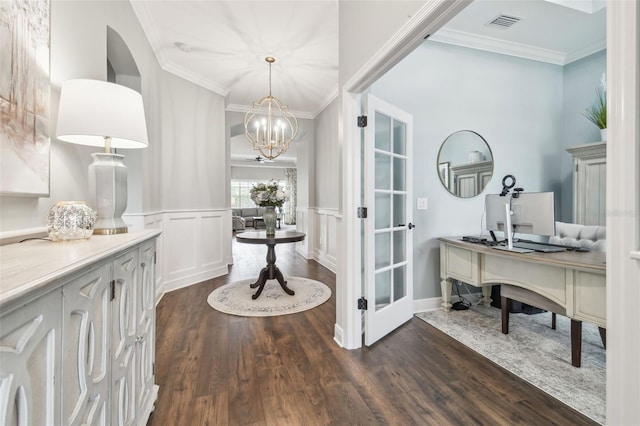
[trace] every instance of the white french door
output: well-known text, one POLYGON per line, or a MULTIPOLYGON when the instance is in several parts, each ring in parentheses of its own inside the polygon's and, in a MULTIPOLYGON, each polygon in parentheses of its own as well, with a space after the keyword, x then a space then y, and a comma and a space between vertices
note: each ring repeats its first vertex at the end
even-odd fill
POLYGON ((365 250, 365 297, 368 305, 365 317, 365 344, 369 346, 410 319, 413 313, 412 218, 412 115, 368 94, 366 98, 368 123, 365 131, 364 162, 364 197, 368 212, 364 230, 365 250))

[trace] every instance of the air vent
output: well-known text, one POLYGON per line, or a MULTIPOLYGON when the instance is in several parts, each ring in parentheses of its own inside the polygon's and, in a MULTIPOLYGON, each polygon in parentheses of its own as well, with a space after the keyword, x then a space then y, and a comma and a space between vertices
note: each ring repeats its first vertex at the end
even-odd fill
POLYGON ((504 29, 508 28, 518 22, 521 18, 516 17, 503 14, 500 14, 495 18, 488 23, 489 26, 504 29))

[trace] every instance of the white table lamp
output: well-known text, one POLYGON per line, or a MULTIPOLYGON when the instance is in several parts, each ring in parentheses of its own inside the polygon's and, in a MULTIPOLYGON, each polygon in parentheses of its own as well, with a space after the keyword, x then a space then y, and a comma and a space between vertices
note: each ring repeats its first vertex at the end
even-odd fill
POLYGON ((127 174, 126 167, 123 163, 124 155, 110 153, 112 148, 145 148, 148 142, 142 96, 136 91, 117 84, 97 80, 79 79, 63 82, 61 90, 56 137, 61 140, 67 142, 104 148, 104 153, 92 153, 94 161, 89 167, 89 185, 95 196, 95 208, 98 215, 95 226, 94 234, 118 234, 127 232, 127 227, 121 216, 127 207, 127 174))

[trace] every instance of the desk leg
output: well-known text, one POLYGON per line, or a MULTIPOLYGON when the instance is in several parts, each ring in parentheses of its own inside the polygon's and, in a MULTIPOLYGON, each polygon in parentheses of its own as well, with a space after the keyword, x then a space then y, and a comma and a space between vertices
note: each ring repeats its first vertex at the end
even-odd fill
POLYGON ((492 286, 483 286, 482 288, 481 286, 483 297, 482 301, 484 306, 490 306, 491 302, 492 302, 491 295, 492 286))
POLYGON ((450 311, 452 305, 451 303, 452 281, 450 278, 443 278, 441 281, 442 303, 441 306, 446 312, 450 311))
POLYGON ((581 346, 582 341, 581 337, 582 329, 582 322, 577 320, 571 319, 571 327, 570 331, 571 335, 571 362, 574 367, 581 367, 581 346))

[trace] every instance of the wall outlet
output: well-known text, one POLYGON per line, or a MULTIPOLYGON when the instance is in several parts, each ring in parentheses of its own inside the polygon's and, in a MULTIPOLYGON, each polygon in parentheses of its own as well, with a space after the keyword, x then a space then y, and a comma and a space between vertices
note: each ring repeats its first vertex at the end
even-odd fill
POLYGON ((417 210, 427 210, 427 198, 417 198, 417 201, 416 206, 417 210))

